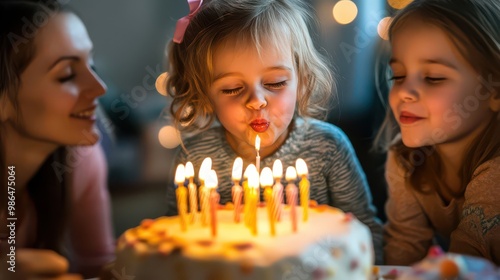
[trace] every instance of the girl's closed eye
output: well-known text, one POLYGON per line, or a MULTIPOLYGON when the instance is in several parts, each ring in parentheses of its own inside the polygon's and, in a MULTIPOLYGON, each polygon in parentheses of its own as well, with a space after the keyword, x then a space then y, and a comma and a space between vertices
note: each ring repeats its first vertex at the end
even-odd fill
POLYGON ((222 94, 229 95, 236 95, 240 93, 243 89, 242 87, 236 87, 238 88, 224 89, 221 90, 222 94))
POLYGON ((425 80, 430 84, 438 84, 446 80, 446 78, 444 77, 425 77, 425 80))
POLYGON ((274 90, 278 90, 283 88, 287 85, 287 81, 285 81, 287 80, 275 83, 268 83, 264 85, 270 89, 274 90))
POLYGON ((405 76, 403 75, 396 75, 392 76, 390 79, 389 77, 389 81, 393 81, 395 83, 400 83, 404 80, 405 76))

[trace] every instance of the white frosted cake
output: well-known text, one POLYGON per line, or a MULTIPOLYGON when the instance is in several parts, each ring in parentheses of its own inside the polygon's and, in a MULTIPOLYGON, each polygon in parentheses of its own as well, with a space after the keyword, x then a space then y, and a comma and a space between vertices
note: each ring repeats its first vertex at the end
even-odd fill
MULTIPOLYGON (((234 211, 220 208, 217 212, 217 235, 213 237, 209 226, 202 226, 201 223, 188 224, 186 232, 181 230, 179 217, 163 217, 153 220, 144 220, 140 226, 127 230, 118 241, 117 256, 112 276, 131 277, 136 280, 173 279, 199 280, 250 279, 338 279, 344 280, 371 279, 374 256, 371 235, 369 229, 351 215, 331 207, 323 205, 309 208, 309 220, 305 222, 299 221, 297 233, 292 231, 289 207, 284 207, 280 221, 276 226, 276 235, 271 237, 267 210, 264 206, 257 209, 258 221, 258 234, 254 235, 243 223, 234 223, 234 211)), ((302 209, 298 207, 298 217, 302 215, 302 209)))

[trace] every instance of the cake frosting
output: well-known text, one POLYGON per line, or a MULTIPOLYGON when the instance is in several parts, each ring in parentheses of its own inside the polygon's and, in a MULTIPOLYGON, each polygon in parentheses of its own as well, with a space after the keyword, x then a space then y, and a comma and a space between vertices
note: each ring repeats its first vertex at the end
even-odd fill
MULTIPOLYGON (((234 211, 224 208, 217 209, 217 236, 213 237, 209 227, 197 223, 189 224, 186 231, 181 230, 179 217, 161 217, 154 220, 144 220, 139 226, 127 230, 119 239, 117 249, 117 258, 112 271, 130 276, 136 279, 222 279, 359 279, 370 279, 374 260, 371 234, 368 228, 351 215, 331 207, 322 205, 309 208, 309 218, 307 222, 299 222, 297 232, 292 231, 289 207, 284 207, 280 221, 276 226, 276 235, 271 237, 266 207, 259 207, 257 211, 258 219, 258 234, 254 235, 243 223, 235 223, 233 217, 234 211)), ((298 215, 302 215, 302 209, 298 207, 298 215)))
POLYGON ((430 250, 427 256, 421 261, 411 266, 411 268, 394 278, 400 280, 438 280, 445 279, 468 280, 500 280, 500 272, 496 266, 486 259, 477 257, 452 253, 443 253, 439 247, 435 246, 430 249, 430 250))

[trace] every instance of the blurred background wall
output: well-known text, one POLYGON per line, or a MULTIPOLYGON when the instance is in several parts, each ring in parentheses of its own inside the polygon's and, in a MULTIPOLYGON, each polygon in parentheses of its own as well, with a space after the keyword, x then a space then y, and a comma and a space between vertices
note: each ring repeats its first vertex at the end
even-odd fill
MULTIPOLYGON (((164 52, 166 44, 171 40, 177 19, 188 14, 188 6, 186 0, 78 0, 72 0, 69 5, 83 18, 94 44, 95 62, 98 73, 108 85, 109 91, 99 102, 109 121, 100 125, 110 135, 103 139, 109 166, 109 183, 114 214, 115 234, 119 235, 126 229, 136 225, 144 218, 154 218, 165 214, 165 188, 168 181, 174 179, 167 176, 173 157, 172 151, 162 147, 158 140, 158 130, 165 123, 160 117, 167 99, 156 92, 154 85, 157 76, 166 70, 164 52)), ((383 208, 386 196, 383 174, 384 155, 374 154, 369 151, 375 133, 384 115, 385 105, 381 97, 386 94, 383 86, 384 78, 379 79, 384 62, 379 55, 387 52, 387 41, 382 40, 378 32, 381 20, 395 11, 385 0, 309 0, 315 9, 320 26, 317 42, 331 61, 336 75, 338 100, 327 120, 343 129, 352 141, 370 184, 373 198, 381 219, 385 219, 383 208), (342 18, 333 18, 334 7, 338 13, 342 18), (341 24, 342 20, 350 23, 341 24)), ((394 4, 401 6, 409 0, 389 0, 394 4)))

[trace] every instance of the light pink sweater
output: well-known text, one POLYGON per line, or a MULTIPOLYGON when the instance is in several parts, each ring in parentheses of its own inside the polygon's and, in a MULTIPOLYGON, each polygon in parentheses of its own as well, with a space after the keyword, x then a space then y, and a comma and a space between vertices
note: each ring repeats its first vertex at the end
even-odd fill
POLYGON ((405 183, 404 171, 397 165, 395 155, 390 151, 386 165, 386 179, 388 183, 388 200, 386 204, 386 212, 388 220, 385 226, 384 237, 384 246, 385 264, 390 265, 410 265, 425 257, 429 248, 433 243, 434 236, 438 234, 451 243, 448 251, 484 257, 500 265, 500 157, 486 162, 476 169, 467 187, 463 197, 453 199, 447 205, 436 192, 425 194, 418 192, 405 183))

